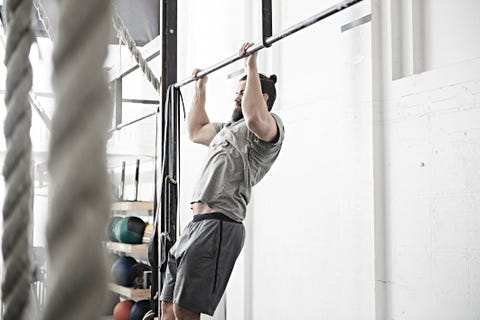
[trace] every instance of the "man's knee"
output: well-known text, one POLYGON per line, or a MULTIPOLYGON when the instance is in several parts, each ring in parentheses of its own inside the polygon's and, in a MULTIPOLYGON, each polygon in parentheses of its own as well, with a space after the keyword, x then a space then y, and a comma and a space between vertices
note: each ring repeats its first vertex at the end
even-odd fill
POLYGON ((175 317, 173 307, 173 303, 164 301, 162 301, 161 306, 161 310, 162 314, 161 316, 161 320, 175 320, 175 317))
POLYGON ((184 308, 176 304, 174 304, 173 307, 173 309, 176 320, 199 320, 200 318, 200 314, 184 308))

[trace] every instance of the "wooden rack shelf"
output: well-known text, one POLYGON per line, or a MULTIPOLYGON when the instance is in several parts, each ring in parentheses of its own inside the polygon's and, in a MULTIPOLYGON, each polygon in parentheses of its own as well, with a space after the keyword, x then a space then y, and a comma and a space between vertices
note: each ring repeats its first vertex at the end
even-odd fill
POLYGON ((153 210, 153 202, 151 201, 124 201, 122 202, 113 202, 111 206, 111 210, 116 211, 149 211, 153 210))
POLYGON ((110 290, 124 297, 134 299, 149 299, 151 294, 150 289, 135 289, 118 285, 118 284, 113 283, 109 283, 108 285, 109 289, 110 290))
POLYGON ((148 244, 137 244, 137 245, 114 242, 110 242, 110 241, 105 243, 106 248, 109 250, 117 252, 130 253, 148 253, 148 244))

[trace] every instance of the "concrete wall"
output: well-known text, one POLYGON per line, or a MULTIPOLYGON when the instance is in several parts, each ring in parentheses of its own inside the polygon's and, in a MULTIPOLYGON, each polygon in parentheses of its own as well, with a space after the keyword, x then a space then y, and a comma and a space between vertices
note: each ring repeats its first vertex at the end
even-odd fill
MULTIPOLYGON (((475 28, 476 1, 457 2, 403 2, 373 1, 371 10, 368 1, 277 44, 272 49, 261 53, 261 69, 279 76, 276 112, 285 119, 286 135, 284 149, 269 175, 256 187, 246 222, 248 235, 246 246, 237 264, 227 295, 227 319, 374 319, 478 319, 479 255, 478 181, 479 131, 479 45, 469 36, 475 28), (341 26, 372 12, 373 22, 342 33, 341 26)), ((326 1, 298 5, 292 1, 275 1, 275 32, 333 4, 326 1)), ((186 204, 190 194, 189 180, 196 180, 202 149, 189 145, 185 138, 184 200, 186 204)), ((252 27, 244 30, 245 38, 258 40, 258 7, 248 2, 236 11, 252 27)), ((209 96, 209 112, 216 119, 224 117, 226 112, 215 109, 232 101, 221 96, 209 96)), ((233 44, 243 42, 240 29, 229 29, 232 37, 223 40, 230 53, 237 49, 233 44)), ((216 77, 210 88, 217 88, 237 66, 216 77)), ((207 44, 216 36, 210 32, 201 36, 207 44)))
MULTIPOLYGON (((369 23, 341 33, 341 26, 371 13, 369 3, 365 2, 278 43, 272 50, 278 50, 281 58, 278 71, 279 79, 279 112, 285 121, 286 139, 282 153, 269 175, 256 187, 254 205, 249 213, 252 256, 251 315, 244 319, 372 319, 374 314, 373 233, 372 141, 371 34, 369 23)), ((282 23, 284 28, 328 6, 328 2, 311 2, 302 6, 293 1, 283 1, 282 23)))
POLYGON ((472 0, 456 1, 420 1, 400 13, 393 10, 398 3, 391 1, 375 1, 372 6, 375 20, 373 27, 374 49, 374 112, 376 228, 377 292, 377 319, 479 319, 480 275, 479 201, 480 109, 480 44, 472 40, 474 25, 479 22, 475 14, 480 8, 480 3, 472 0), (401 32, 395 22, 399 18, 413 34, 401 32), (401 62, 396 57, 403 58, 403 74, 396 73, 401 62), (400 56, 398 43, 403 43, 404 54, 400 56), (418 36, 426 40, 420 43, 414 39, 418 36))
MULTIPOLYGON (((262 51, 259 58, 261 71, 278 74, 278 96, 274 110, 285 120, 286 140, 279 158, 267 176, 255 189, 245 223, 247 227, 247 242, 235 269, 226 297, 226 319, 372 319, 374 315, 373 173, 372 116, 371 29, 369 23, 341 33, 341 26, 370 13, 370 5, 368 1, 278 43, 270 49, 262 51)), ((260 41, 259 4, 252 1, 226 7, 218 3, 215 10, 220 12, 223 7, 232 21, 224 21, 221 13, 214 22, 199 18, 213 10, 207 4, 186 6, 184 32, 194 34, 179 45, 181 57, 186 57, 180 63, 179 78, 183 77, 184 62, 191 65, 185 68, 185 77, 194 66, 206 67, 235 53, 242 41, 260 41)), ((230 115, 238 77, 228 81, 228 75, 244 67, 240 62, 210 77, 207 96, 207 110, 212 121, 224 119, 230 115)), ((188 202, 204 157, 205 148, 192 145, 185 137, 183 142, 182 169, 182 209, 188 213, 182 215, 182 222, 189 221, 188 202)), ((279 31, 332 5, 332 1, 312 1, 298 6, 297 2, 284 0, 274 2, 274 33, 279 31)), ((183 89, 185 100, 189 102, 194 89, 190 86, 183 89)), ((216 1, 207 1, 213 6, 216 1)))

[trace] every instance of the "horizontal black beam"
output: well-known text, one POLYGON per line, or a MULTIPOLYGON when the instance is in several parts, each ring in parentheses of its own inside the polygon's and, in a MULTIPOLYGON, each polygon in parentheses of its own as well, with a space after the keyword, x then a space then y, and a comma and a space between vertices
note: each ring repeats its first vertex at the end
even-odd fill
POLYGON ((264 40, 264 43, 256 44, 249 49, 247 51, 245 56, 241 57, 237 54, 230 57, 210 67, 199 72, 197 76, 193 76, 176 83, 174 87, 179 88, 215 71, 216 71, 245 57, 247 57, 260 50, 270 46, 274 43, 303 29, 316 23, 357 3, 358 3, 364 0, 346 0, 344 1, 332 6, 325 10, 298 23, 264 40))

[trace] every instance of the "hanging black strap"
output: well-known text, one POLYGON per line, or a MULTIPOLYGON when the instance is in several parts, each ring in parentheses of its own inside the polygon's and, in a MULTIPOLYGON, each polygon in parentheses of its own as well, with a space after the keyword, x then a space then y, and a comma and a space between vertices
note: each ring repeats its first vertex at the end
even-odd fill
MULTIPOLYGON (((161 164, 161 185, 160 195, 157 195, 157 163, 155 163, 155 196, 154 206, 155 210, 154 231, 149 249, 149 259, 154 271, 152 275, 152 306, 153 310, 157 310, 158 302, 158 294, 164 281, 168 252, 175 242, 176 238, 178 221, 178 204, 180 169, 180 106, 182 106, 185 120, 185 109, 182 96, 180 90, 172 85, 168 87, 166 99, 162 120, 163 126, 161 164), (160 278, 160 289, 158 286, 160 278)), ((158 118, 157 116, 156 129, 156 145, 157 147, 158 127, 158 118)), ((157 162, 157 155, 154 160, 157 162)))
POLYGON ((158 257, 158 225, 160 218, 158 202, 158 147, 159 125, 159 121, 158 116, 160 111, 160 107, 157 107, 155 118, 155 131, 154 154, 154 185, 153 208, 154 221, 153 224, 154 225, 152 234, 149 246, 148 254, 148 258, 152 269, 151 288, 151 310, 158 310, 158 300, 156 297, 158 290, 159 260, 158 257))

